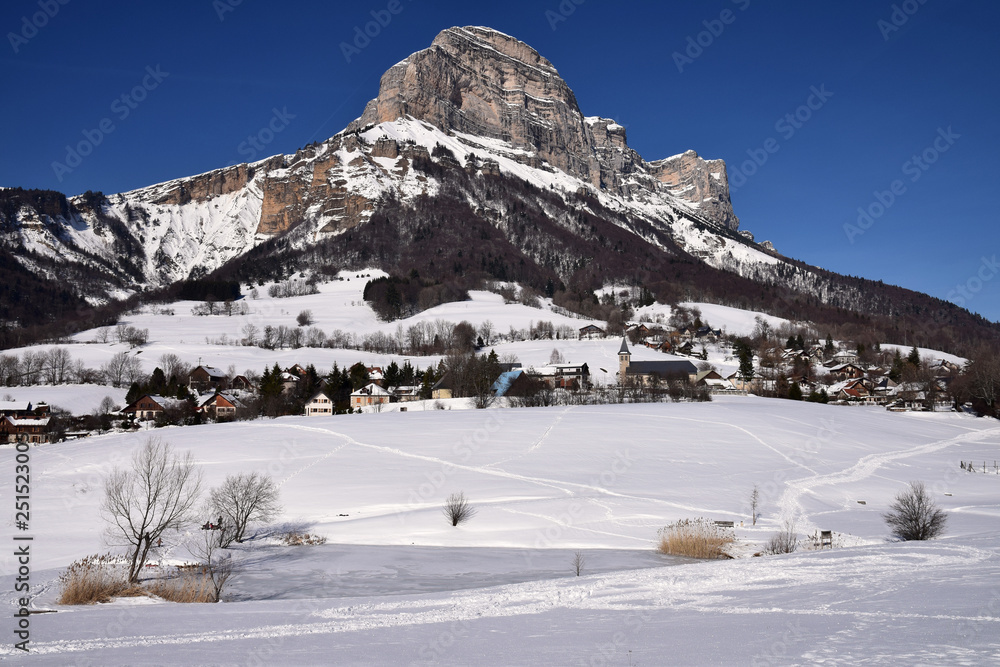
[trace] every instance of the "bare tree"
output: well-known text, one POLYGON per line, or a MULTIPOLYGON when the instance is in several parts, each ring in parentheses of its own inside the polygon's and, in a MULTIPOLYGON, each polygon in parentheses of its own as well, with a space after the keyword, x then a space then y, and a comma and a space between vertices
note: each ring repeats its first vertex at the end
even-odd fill
POLYGON ((59 347, 53 347, 45 353, 44 364, 44 371, 47 383, 54 385, 66 383, 72 366, 72 359, 70 354, 65 348, 59 347))
POLYGON ((172 353, 165 353, 159 357, 158 364, 168 382, 172 377, 178 380, 183 380, 181 371, 184 365, 179 356, 172 353))
POLYGON ((575 552, 572 562, 572 567, 574 571, 576 576, 581 576, 583 569, 586 564, 586 558, 582 552, 575 552))
POLYGON ((248 523, 257 521, 264 522, 272 520, 281 512, 278 496, 278 489, 270 476, 254 472, 227 476, 223 485, 210 491, 210 503, 213 513, 219 513, 225 520, 224 527, 228 522, 228 527, 224 530, 225 536, 222 546, 228 546, 234 541, 242 543, 248 523))
POLYGON ((296 319, 298 326, 301 327, 310 325, 314 323, 312 311, 307 309, 301 311, 298 315, 296 319))
POLYGON ((102 514, 110 524, 107 532, 108 542, 124 544, 130 553, 129 582, 137 582, 152 544, 158 542, 166 532, 178 529, 192 518, 192 512, 201 493, 201 473, 195 466, 190 451, 183 455, 174 453, 170 445, 157 438, 150 438, 133 454, 131 467, 127 469, 115 467, 104 481, 104 497, 101 507, 102 514))
POLYGON ((478 511, 470 505, 463 492, 452 493, 446 500, 443 511, 452 526, 456 526, 472 518, 478 511))
POLYGON ((909 487, 896 495, 895 500, 890 506, 890 511, 883 514, 883 518, 890 528, 893 536, 903 540, 929 540, 941 534, 945 529, 947 514, 936 505, 927 493, 923 482, 910 482, 909 487))
POLYGON ((113 355, 101 368, 106 380, 115 387, 121 387, 125 381, 130 367, 130 357, 127 352, 122 351, 113 355))
POLYGON ((759 515, 758 511, 759 505, 759 490, 756 484, 755 484, 750 495, 749 500, 750 512, 751 510, 752 525, 756 526, 756 521, 759 515))
POLYGON ((99 415, 106 415, 118 409, 118 408, 114 400, 111 396, 105 396, 100 403, 95 412, 99 415))
POLYGON ((245 346, 255 346, 257 343, 259 333, 259 328, 251 322, 247 322, 242 329, 243 337, 241 342, 245 346))
POLYGON ((491 345, 495 328, 493 324, 490 320, 485 320, 480 324, 479 331, 479 335, 483 340, 485 345, 491 345))

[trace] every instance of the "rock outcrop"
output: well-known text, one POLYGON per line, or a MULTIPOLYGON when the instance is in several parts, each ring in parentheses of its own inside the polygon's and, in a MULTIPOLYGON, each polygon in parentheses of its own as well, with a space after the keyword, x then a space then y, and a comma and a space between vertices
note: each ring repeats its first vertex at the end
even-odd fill
POLYGON ((522 151, 526 165, 533 157, 615 195, 629 199, 637 194, 636 189, 655 189, 658 183, 666 184, 669 195, 696 208, 704 218, 733 230, 739 226, 730 204, 725 166, 721 160, 705 161, 694 152, 648 164, 628 146, 624 127, 609 119, 582 116, 574 94, 552 64, 531 47, 508 35, 484 27, 456 27, 443 30, 429 47, 392 66, 382 77, 378 96, 369 102, 362 115, 347 128, 348 133, 409 116, 447 131, 501 140, 522 151))

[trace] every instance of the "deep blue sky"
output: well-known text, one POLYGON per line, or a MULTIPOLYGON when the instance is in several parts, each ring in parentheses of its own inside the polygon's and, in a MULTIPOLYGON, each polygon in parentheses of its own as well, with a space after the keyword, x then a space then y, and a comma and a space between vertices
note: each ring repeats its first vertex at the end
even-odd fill
POLYGON ((245 139, 268 125, 276 108, 294 116, 256 158, 295 149, 334 134, 360 114, 386 68, 430 43, 439 30, 454 25, 489 25, 527 42, 552 61, 575 92, 584 114, 612 117, 627 127, 629 143, 648 160, 693 149, 706 158, 725 158, 733 182, 754 171, 731 197, 742 225, 790 256, 843 273, 879 279, 950 299, 1000 321, 1000 270, 982 262, 1000 254, 996 199, 999 146, 1000 3, 953 0, 770 2, 759 0, 648 3, 563 0, 564 21, 553 22, 561 2, 430 2, 399 0, 402 10, 348 63, 340 46, 390 1, 264 3, 245 0, 152 3, 67 1, 35 34, 22 21, 41 11, 38 0, 8 0, 0 11, 0 67, 5 95, 0 110, 0 185, 58 189, 72 195, 89 189, 118 192, 250 159, 245 139), (51 163, 66 161, 66 151, 105 119, 115 126, 88 157, 59 180, 51 163), (897 181, 895 200, 864 232, 849 239, 843 225, 857 221, 859 206, 879 214, 876 195, 897 181), (832 93, 797 126, 775 124, 808 102, 812 86, 832 93), (706 29, 705 20, 721 35, 700 37, 707 46, 680 70, 673 56, 706 29), (144 81, 153 89, 122 119, 126 107, 117 99, 144 81), (927 150, 936 161, 924 170, 906 161, 927 150), (743 168, 750 151, 768 160, 755 169, 743 168), (168 74, 155 88, 146 66, 168 74), (30 38, 11 43, 11 32, 30 38), (726 9, 728 24, 714 23, 726 9))

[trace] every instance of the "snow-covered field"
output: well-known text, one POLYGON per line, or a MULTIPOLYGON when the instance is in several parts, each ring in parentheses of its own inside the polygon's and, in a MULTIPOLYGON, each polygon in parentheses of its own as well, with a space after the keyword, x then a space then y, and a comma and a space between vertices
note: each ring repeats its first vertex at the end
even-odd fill
POLYGON ((91 413, 98 408, 105 397, 110 397, 117 406, 125 406, 126 389, 94 384, 68 384, 64 385, 42 385, 19 387, 0 387, 0 399, 32 402, 33 406, 43 402, 54 408, 60 408, 74 415, 83 415, 91 413))
MULTIPOLYGON (((56 606, 59 569, 81 556, 103 551, 99 511, 102 473, 123 462, 148 433, 109 436, 31 448, 32 605, 58 613, 31 616, 31 655, 15 652, 8 638, 0 656, 17 664, 467 664, 624 665, 693 664, 987 664, 1000 658, 1000 475, 963 472, 958 461, 1000 459, 999 423, 953 414, 891 414, 886 411, 735 397, 704 404, 655 404, 533 409, 456 410, 265 420, 154 431, 179 449, 192 451, 210 487, 237 471, 268 471, 280 485, 286 526, 326 536, 327 545, 288 547, 261 536, 236 550, 246 568, 220 605, 185 605, 134 599, 93 607, 56 606), (741 559, 694 563, 653 552, 657 529, 672 520, 698 517, 735 521, 741 559), (909 480, 922 480, 950 518, 945 538, 926 543, 890 543, 880 514, 909 480), (788 518, 803 538, 819 530, 835 530, 836 549, 757 558, 749 557, 788 518), (440 514, 442 500, 453 491, 465 491, 479 511, 469 523, 453 529, 440 514), (747 526, 747 499, 754 483, 760 487, 762 520, 747 526), (577 550, 588 559, 581 578, 574 577, 569 563, 577 550)), ((14 451, 0 448, 0 497, 13 497, 14 451)), ((4 598, 13 613, 13 549, 0 556, 4 598)), ((182 547, 165 545, 157 557, 171 563, 187 558, 182 547)))

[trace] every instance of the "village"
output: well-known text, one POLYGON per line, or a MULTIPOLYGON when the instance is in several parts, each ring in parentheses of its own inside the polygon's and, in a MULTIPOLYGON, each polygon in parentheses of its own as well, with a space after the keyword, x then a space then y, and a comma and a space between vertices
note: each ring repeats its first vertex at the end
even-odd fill
POLYGON ((788 336, 783 346, 775 331, 757 331, 753 337, 736 337, 706 325, 667 327, 651 322, 629 322, 620 338, 592 324, 579 328, 576 340, 605 343, 617 349, 617 370, 593 369, 586 363, 568 363, 555 348, 548 364, 526 366, 510 355, 501 356, 479 344, 466 354, 453 353, 420 370, 409 363, 377 366, 358 363, 321 374, 311 362, 238 374, 199 362, 191 369, 174 357, 165 360, 170 376, 158 367, 148 376, 133 373, 124 406, 107 399, 90 414, 65 414, 40 401, 32 404, 21 387, 16 400, 0 400, 0 443, 60 441, 110 431, 300 414, 308 416, 435 409, 509 407, 662 401, 711 401, 712 397, 749 395, 851 406, 880 406, 890 411, 970 411, 961 365, 945 359, 922 359, 915 347, 904 358, 897 347, 893 351, 816 339, 807 344, 801 333, 788 336), (663 360, 632 360, 635 349, 662 352, 663 360))

